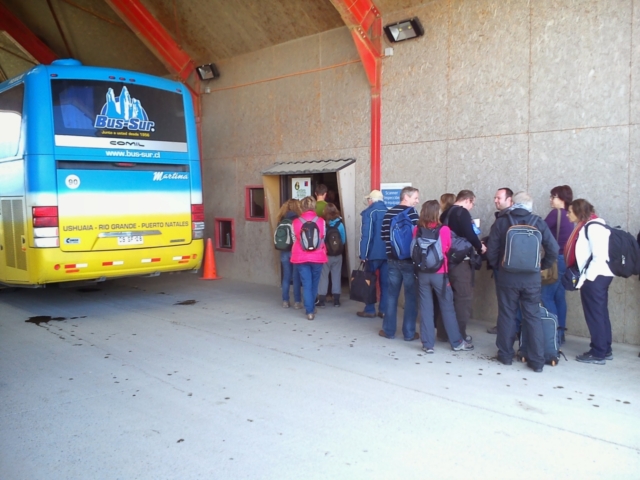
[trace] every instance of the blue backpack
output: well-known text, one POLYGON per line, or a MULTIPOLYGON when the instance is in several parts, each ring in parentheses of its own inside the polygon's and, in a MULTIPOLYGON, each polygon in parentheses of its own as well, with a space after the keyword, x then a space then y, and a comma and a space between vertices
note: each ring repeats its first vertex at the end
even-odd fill
POLYGON ((393 217, 390 222, 390 239, 392 248, 399 260, 411 259, 411 251, 413 236, 414 225, 408 213, 414 208, 410 207, 404 210, 393 217))
POLYGON ((524 224, 517 223, 509 212, 508 219, 511 225, 507 231, 506 235, 504 255, 500 269, 512 273, 539 273, 542 256, 542 235, 539 229, 535 225, 540 218, 532 213, 525 219, 519 221, 528 222, 524 224))

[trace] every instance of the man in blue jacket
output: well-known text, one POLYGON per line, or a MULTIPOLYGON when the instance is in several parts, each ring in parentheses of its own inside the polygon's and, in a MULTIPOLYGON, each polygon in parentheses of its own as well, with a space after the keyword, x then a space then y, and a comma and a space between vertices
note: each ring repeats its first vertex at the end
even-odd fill
MULTIPOLYGON (((380 281, 380 298, 377 315, 383 319, 387 304, 388 272, 386 249, 385 243, 381 238, 382 221, 387 210, 387 208, 383 201, 383 194, 378 190, 372 190, 365 198, 368 203, 368 207, 360 213, 362 217, 361 238, 359 248, 359 257, 362 261, 366 261, 366 270, 372 272, 378 272, 378 276, 380 281)), ((375 318, 376 314, 376 308, 375 304, 367 304, 362 312, 356 312, 359 317, 375 318)))

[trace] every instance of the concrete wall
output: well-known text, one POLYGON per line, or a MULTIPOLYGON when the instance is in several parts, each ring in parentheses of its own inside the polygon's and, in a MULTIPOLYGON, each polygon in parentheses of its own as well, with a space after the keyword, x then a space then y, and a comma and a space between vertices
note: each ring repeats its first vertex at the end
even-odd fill
MULTIPOLYGON (((435 0, 384 16, 385 24, 413 16, 420 17, 426 33, 422 38, 393 45, 394 55, 384 59, 382 101, 383 115, 382 182, 410 181, 421 190, 422 201, 468 187, 478 195, 473 217, 480 217, 485 234, 492 221, 494 191, 501 186, 528 190, 535 198, 534 210, 547 215, 549 190, 556 185, 571 184, 576 198, 586 197, 609 223, 637 232, 640 227, 638 185, 640 142, 640 91, 637 80, 640 67, 640 0, 500 0, 435 0)), ((221 66, 223 83, 210 84, 212 88, 236 87, 215 92, 205 98, 205 190, 209 215, 237 217, 237 253, 216 255, 222 275, 276 284, 277 272, 272 265, 260 265, 256 258, 270 255, 269 234, 262 226, 243 222, 243 184, 260 183, 259 170, 278 160, 355 156, 360 196, 369 188, 369 90, 362 68, 358 63, 242 87, 244 83, 358 59, 347 29, 340 29, 237 58, 221 66), (264 238, 265 245, 241 245, 244 238, 264 238)), ((615 341, 640 344, 640 281, 614 279, 609 302, 615 341)), ((477 274, 475 318, 494 324, 497 312, 493 283, 486 271, 477 274)), ((578 294, 568 292, 570 333, 588 335, 578 294)))
MULTIPOLYGON (((639 145, 638 112, 640 91, 636 80, 639 66, 640 2, 630 0, 534 1, 519 0, 485 1, 453 1, 441 0, 385 16, 385 24, 417 15, 425 27, 425 38, 395 45, 393 57, 385 58, 383 78, 383 181, 400 181, 416 177, 423 199, 436 198, 442 193, 471 188, 478 197, 473 217, 480 217, 485 234, 492 221, 494 191, 501 186, 527 190, 534 195, 536 212, 547 215, 549 190, 556 185, 571 184, 576 198, 587 198, 608 222, 637 232, 640 226, 637 194, 639 145), (398 166, 407 165, 407 174, 398 166)), ((640 283, 636 280, 615 279, 610 291, 610 309, 615 340, 640 344, 640 283)), ((493 322, 497 314, 493 286, 487 272, 478 272, 475 317, 493 322)), ((569 333, 588 335, 577 292, 569 295, 569 333)))
MULTIPOLYGON (((368 188, 370 113, 369 89, 366 77, 348 29, 340 28, 238 57, 219 64, 221 78, 208 84, 211 93, 203 96, 203 179, 209 234, 212 235, 213 217, 230 217, 235 219, 236 237, 235 253, 216 251, 216 265, 221 276, 275 285, 279 283, 279 257, 272 244, 272 231, 268 222, 248 222, 244 220, 244 186, 262 183, 261 171, 276 162, 300 160, 318 160, 334 158, 356 158, 356 175, 368 188)), ((358 192, 361 199, 365 194, 363 189, 358 192)))

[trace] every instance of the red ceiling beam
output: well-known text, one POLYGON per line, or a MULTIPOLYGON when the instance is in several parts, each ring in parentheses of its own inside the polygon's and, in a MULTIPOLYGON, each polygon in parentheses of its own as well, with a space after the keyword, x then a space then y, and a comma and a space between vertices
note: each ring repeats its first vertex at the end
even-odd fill
POLYGON ((0 2, 0 30, 5 30, 19 46, 20 46, 38 62, 48 65, 59 57, 47 46, 25 25, 4 6, 0 2))
POLYGON ((185 83, 189 81, 190 77, 196 78, 194 74, 195 64, 188 54, 183 51, 164 27, 144 6, 139 0, 105 0, 109 5, 166 67, 172 73, 185 83))
POLYGON ((343 19, 348 26, 362 26, 366 31, 374 20, 380 16, 379 10, 376 7, 371 0, 338 0, 338 2, 331 0, 342 15, 343 11, 348 13, 349 18, 347 20, 343 15, 343 19), (335 4, 341 4, 340 6, 335 4))
POLYGON ((373 88, 379 87, 380 81, 378 69, 376 65, 380 60, 382 56, 382 33, 381 16, 378 9, 371 0, 330 0, 341 15, 346 26, 350 29, 370 83, 373 88))
POLYGON ((202 155, 200 84, 199 78, 195 73, 195 63, 187 53, 183 51, 164 27, 144 6, 139 0, 105 0, 116 13, 167 68, 174 75, 185 84, 190 91, 193 99, 200 150, 202 155), (193 85, 189 84, 190 78, 193 85))
POLYGON ((373 4, 372 0, 331 0, 332 4, 337 9, 346 25, 350 30, 371 87, 371 189, 379 189, 381 180, 381 85, 382 63, 382 19, 378 8, 373 4))

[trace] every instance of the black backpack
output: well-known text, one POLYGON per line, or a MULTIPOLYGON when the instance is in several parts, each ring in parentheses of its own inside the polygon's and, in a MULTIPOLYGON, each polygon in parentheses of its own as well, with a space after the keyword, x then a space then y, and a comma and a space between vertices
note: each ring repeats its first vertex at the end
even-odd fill
MULTIPOLYGON (((474 251, 473 245, 464 237, 459 236, 451 229, 451 245, 449 251, 447 252, 448 262, 450 267, 460 264, 466 258, 471 256, 474 251)), ((452 211, 455 207, 458 207, 458 216, 462 213, 461 210, 464 207, 456 206, 453 206, 448 209, 447 214, 443 220, 443 224, 448 226, 449 218, 452 211)))
POLYGON ((328 256, 337 256, 342 255, 344 249, 344 245, 338 226, 342 223, 339 221, 330 227, 327 223, 325 242, 326 247, 328 256))
POLYGON ((413 240, 411 250, 412 254, 411 256, 416 272, 429 273, 436 273, 442 266, 444 262, 444 256, 440 236, 440 232, 441 226, 434 229, 419 227, 417 235, 413 240))
MULTIPOLYGON (((640 274, 640 247, 636 239, 629 233, 617 227, 611 227, 607 225, 595 222, 610 231, 609 242, 609 259, 607 263, 612 273, 616 276, 627 278, 631 276, 640 274)), ((585 227, 585 235, 588 241, 588 227, 594 223, 588 223, 585 227)))
POLYGON ((542 235, 539 229, 535 225, 540 218, 537 215, 531 214, 524 220, 526 224, 517 224, 509 212, 507 216, 511 224, 510 228, 507 230, 506 237, 504 255, 500 269, 512 273, 539 273, 540 269, 542 254, 542 235))
POLYGON ((306 251, 316 251, 320 246, 320 232, 317 224, 318 216, 314 216, 313 220, 304 221, 300 218, 296 219, 302 224, 300 234, 301 248, 306 251))

